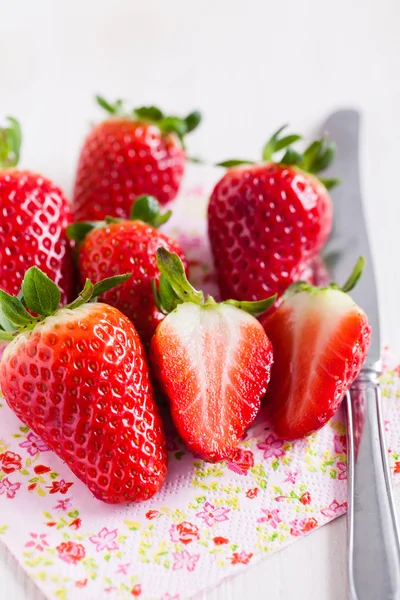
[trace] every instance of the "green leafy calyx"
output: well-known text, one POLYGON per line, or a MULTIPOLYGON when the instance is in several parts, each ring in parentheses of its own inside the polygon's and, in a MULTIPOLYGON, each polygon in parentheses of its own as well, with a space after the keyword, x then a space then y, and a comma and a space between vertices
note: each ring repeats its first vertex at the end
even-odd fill
POLYGON ((167 212, 161 214, 160 205, 157 199, 153 196, 141 195, 135 201, 132 206, 130 214, 130 220, 140 220, 156 228, 168 221, 172 214, 171 210, 165 211, 167 212))
POLYGON ((6 169, 15 167, 19 161, 21 142, 21 129, 18 121, 12 117, 7 117, 8 122, 9 122, 7 126, 0 128, 0 169, 6 169))
MULTIPOLYGON (((208 306, 216 305, 215 300, 210 296, 205 297, 202 291, 196 290, 189 282, 186 277, 184 267, 181 260, 177 254, 171 253, 162 247, 157 250, 157 262, 158 268, 161 274, 158 284, 154 278, 152 282, 153 291, 157 307, 160 311, 166 314, 175 310, 178 305, 187 302, 191 302, 205 307, 208 306)), ((253 315, 259 315, 266 311, 276 300, 276 295, 263 301, 255 302, 242 302, 234 300, 229 300, 222 303, 232 305, 253 315)))
POLYGON ((201 113, 198 111, 194 111, 183 118, 182 117, 165 115, 158 107, 152 106, 143 106, 130 110, 126 109, 122 100, 118 100, 114 103, 110 103, 100 96, 96 96, 97 103, 112 116, 130 118, 133 120, 157 125, 164 134, 174 133, 181 139, 182 145, 185 136, 197 128, 201 121, 201 113))
POLYGON ((283 297, 284 300, 289 298, 296 293, 304 291, 309 292, 332 290, 337 290, 347 294, 354 289, 362 275, 363 270, 365 265, 365 261, 364 257, 359 257, 350 275, 344 285, 340 286, 335 282, 332 282, 328 285, 320 288, 303 281, 296 282, 288 287, 283 297))
MULTIPOLYGON (((49 316, 58 314, 61 295, 59 288, 50 278, 37 267, 33 266, 26 271, 22 284, 21 293, 17 296, 13 296, 0 289, 0 339, 10 341, 21 332, 34 329, 35 325, 49 316), (32 315, 29 310, 36 314, 37 316, 32 315)), ((132 275, 130 273, 108 278, 94 285, 88 280, 76 300, 62 308, 74 309, 96 298, 108 290, 122 283, 132 275)))
POLYGON ((141 195, 133 203, 131 209, 129 219, 123 219, 110 216, 106 217, 104 221, 84 221, 73 223, 67 227, 67 235, 70 239, 81 243, 89 233, 94 229, 104 228, 111 224, 125 222, 128 220, 135 221, 139 220, 155 228, 157 228, 168 221, 172 214, 171 210, 162 213, 160 205, 157 199, 153 196, 141 195))
MULTIPOLYGON (((326 169, 333 163, 336 153, 336 144, 325 136, 313 142, 302 152, 292 146, 302 139, 302 136, 295 134, 282 134, 288 125, 284 125, 275 132, 268 140, 263 149, 262 156, 262 160, 266 162, 275 162, 281 164, 295 167, 310 174, 317 175, 326 169)), ((222 166, 228 168, 243 164, 256 164, 252 161, 244 160, 232 159, 218 163, 218 166, 222 166)), ((327 189, 330 189, 339 183, 339 179, 332 178, 326 179, 319 177, 320 181, 324 184, 327 189)))

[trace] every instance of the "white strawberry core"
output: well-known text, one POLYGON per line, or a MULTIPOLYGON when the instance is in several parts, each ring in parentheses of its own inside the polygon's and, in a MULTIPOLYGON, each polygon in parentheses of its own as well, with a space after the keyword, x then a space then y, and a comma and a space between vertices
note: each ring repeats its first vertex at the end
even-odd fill
MULTIPOLYGON (((312 384, 315 371, 319 368, 325 368, 321 364, 321 356, 334 338, 335 331, 340 327, 340 322, 351 312, 361 313, 362 311, 348 295, 340 291, 331 289, 329 290, 317 290, 313 292, 303 292, 297 293, 286 302, 286 308, 291 316, 291 321, 293 340, 293 354, 291 362, 293 369, 291 380, 293 384, 288 395, 293 400, 299 390, 293 388, 301 378, 307 381, 304 389, 308 390, 312 384), (312 354, 307 372, 297 372, 304 364, 302 358, 307 353, 312 354)), ((306 403, 308 393, 301 395, 306 403)), ((345 356, 339 356, 345 360, 345 356)))
POLYGON ((164 376, 173 401, 173 411, 179 422, 184 421, 184 436, 187 443, 204 449, 211 458, 231 448, 229 444, 236 443, 236 436, 241 436, 251 418, 255 417, 260 396, 266 391, 267 377, 266 357, 268 340, 260 323, 252 316, 233 306, 223 304, 206 306, 200 306, 190 302, 179 305, 160 325, 157 335, 160 342, 165 371, 164 376))
MULTIPOLYGON (((206 397, 208 389, 213 389, 216 382, 209 379, 213 375, 210 365, 219 364, 223 361, 227 367, 231 364, 241 335, 240 328, 243 323, 254 321, 254 317, 232 306, 226 305, 211 305, 208 309, 192 303, 183 303, 168 317, 168 325, 173 328, 175 333, 186 348, 191 357, 193 366, 197 372, 200 385, 200 397, 206 397), (217 337, 219 331, 227 342, 224 348, 223 358, 219 353, 213 354, 217 348, 206 343, 206 337, 211 333, 217 337), (207 349, 205 354, 205 345, 207 345, 207 349)), ((222 398, 226 387, 229 382, 228 375, 229 371, 226 367, 223 371, 223 379, 221 383, 221 396, 222 398)), ((206 402, 201 403, 204 419, 208 406, 206 402)), ((221 420, 223 420, 225 407, 221 402, 221 420)), ((193 404, 199 401, 199 396, 193 400, 193 404)), ((186 409, 190 410, 191 404, 186 409)))

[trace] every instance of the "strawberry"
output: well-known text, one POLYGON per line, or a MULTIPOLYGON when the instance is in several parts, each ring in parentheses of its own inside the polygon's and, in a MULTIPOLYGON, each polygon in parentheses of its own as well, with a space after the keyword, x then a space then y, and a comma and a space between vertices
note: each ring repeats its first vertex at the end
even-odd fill
POLYGON ((167 465, 166 444, 161 420, 154 400, 145 353, 135 328, 127 318, 115 308, 101 303, 88 303, 91 298, 100 295, 112 286, 125 280, 130 274, 104 280, 93 286, 89 280, 76 300, 64 307, 58 309, 60 294, 58 287, 36 266, 26 272, 23 282, 21 300, 0 290, 0 308, 9 322, 8 330, 0 329, 0 338, 10 342, 3 354, 0 364, 1 390, 8 404, 20 419, 42 438, 88 487, 95 497, 109 503, 119 503, 149 499, 161 486, 165 478, 167 465), (35 318, 26 310, 25 306, 39 316, 35 318))
POLYGON ((171 214, 171 210, 161 215, 159 204, 155 198, 148 196, 141 196, 133 203, 129 220, 106 218, 105 222, 82 222, 71 225, 68 229, 68 234, 73 240, 82 241, 79 252, 79 268, 82 284, 88 278, 95 283, 106 277, 131 272, 132 277, 119 286, 106 292, 100 299, 120 310, 133 322, 144 343, 148 344, 158 324, 165 316, 157 309, 152 289, 152 279, 160 279, 155 254, 158 247, 163 247, 178 254, 187 268, 183 252, 178 243, 158 231, 157 227, 166 222, 171 214))
POLYGON ((63 303, 72 299, 74 284, 72 252, 65 231, 66 226, 71 222, 71 212, 67 201, 62 191, 53 183, 41 175, 15 168, 18 163, 21 140, 21 133, 18 121, 9 117, 9 126, 0 130, 0 287, 12 294, 17 294, 20 288, 25 270, 30 266, 35 265, 41 268, 60 288, 63 303))
POLYGON ((147 194, 157 197, 163 205, 176 197, 183 176, 186 158, 183 140, 185 135, 197 127, 201 118, 200 113, 194 112, 183 119, 173 116, 166 116, 156 107, 142 107, 129 112, 125 110, 121 101, 111 104, 107 102, 101 97, 97 97, 98 104, 108 112, 109 118, 94 127, 85 140, 79 160, 72 207, 75 220, 102 220, 108 215, 127 218, 133 201, 140 195, 147 194))
POLYGON ((371 330, 366 314, 346 293, 352 289, 360 276, 364 262, 361 258, 346 284, 340 289, 335 283, 321 289, 302 282, 293 285, 280 307, 271 315, 263 316, 262 323, 274 349, 274 363, 267 398, 267 406, 275 432, 283 439, 290 440, 304 437, 318 430, 332 417, 339 407, 343 396, 359 373, 367 353, 370 341, 371 330))
POLYGON ((183 266, 178 256, 160 247, 157 252, 157 262, 162 275, 158 287, 154 285, 155 294, 159 307, 169 313, 159 325, 151 342, 150 355, 152 368, 170 402, 172 418, 179 433, 188 448, 205 460, 215 462, 232 457, 239 441, 248 427, 252 424, 259 410, 261 401, 267 389, 272 361, 272 346, 261 325, 252 314, 262 313, 274 302, 275 298, 256 303, 229 301, 218 304, 209 296, 205 298, 202 292, 194 289, 186 279, 183 266))
POLYGON ((313 142, 301 155, 290 146, 301 137, 297 135, 280 136, 282 128, 267 142, 263 152, 263 163, 256 164, 245 161, 232 160, 219 164, 230 168, 213 189, 208 210, 208 229, 222 297, 239 299, 259 300, 277 292, 279 297, 290 284, 304 277, 309 261, 318 254, 325 243, 331 230, 332 220, 332 207, 327 188, 332 187, 338 180, 319 180, 315 174, 327 167, 334 158, 335 145, 325 139, 313 142), (285 155, 277 162, 273 160, 275 153, 285 149, 285 155))

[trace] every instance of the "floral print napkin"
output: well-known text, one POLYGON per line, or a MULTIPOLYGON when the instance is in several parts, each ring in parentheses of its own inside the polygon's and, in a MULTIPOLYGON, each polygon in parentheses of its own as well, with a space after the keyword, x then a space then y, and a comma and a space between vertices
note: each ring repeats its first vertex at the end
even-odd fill
MULTIPOLYGON (((167 430, 170 456, 169 473, 165 487, 152 499, 144 503, 118 506, 106 505, 93 498, 86 488, 39 438, 19 421, 0 397, 0 537, 47 597, 61 600, 138 599, 145 600, 182 600, 217 584, 345 512, 346 508, 346 435, 341 412, 319 432, 305 440, 287 444, 277 438, 262 415, 248 432, 231 461, 217 464, 205 463, 187 451, 172 429, 167 430)), ((206 197, 216 172, 194 168, 184 190, 174 207, 175 215, 165 229, 176 236, 186 251, 191 264, 192 281, 215 294, 216 286, 206 234, 206 197)), ((400 472, 400 365, 385 351, 382 385, 386 431, 391 468, 395 475, 400 472)))

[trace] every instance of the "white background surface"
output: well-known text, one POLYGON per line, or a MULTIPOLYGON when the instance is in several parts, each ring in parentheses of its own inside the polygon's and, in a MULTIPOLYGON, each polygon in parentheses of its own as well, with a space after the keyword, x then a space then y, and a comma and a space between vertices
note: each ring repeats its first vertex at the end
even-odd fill
MULTIPOLYGON (((20 119, 24 128, 23 166, 44 172, 70 193, 79 146, 91 120, 100 118, 91 98, 97 91, 112 99, 119 96, 131 100, 134 105, 152 103, 177 113, 202 108, 205 120, 199 132, 190 137, 190 152, 215 160, 233 156, 257 158, 269 133, 286 121, 310 135, 328 113, 339 106, 359 106, 364 116, 362 168, 364 193, 378 277, 382 314, 382 339, 400 354, 399 303, 400 294, 399 241, 398 225, 400 214, 399 172, 400 42, 400 5, 398 0, 245 0, 71 0, 65 2, 46 0, 0 0, 0 118, 11 113, 20 119)), ((346 600, 345 523, 342 519, 316 532, 203 597, 209 600, 238 600, 245 597, 254 600, 346 600)), ((16 600, 42 600, 42 596, 24 575, 12 557, 0 546, 1 597, 16 600)))

